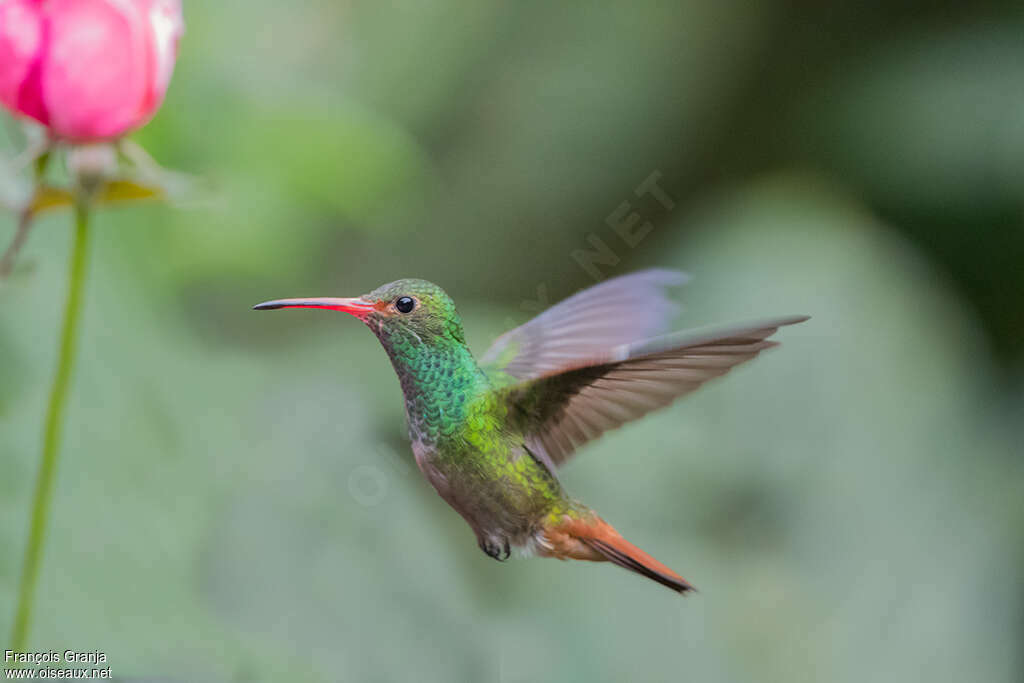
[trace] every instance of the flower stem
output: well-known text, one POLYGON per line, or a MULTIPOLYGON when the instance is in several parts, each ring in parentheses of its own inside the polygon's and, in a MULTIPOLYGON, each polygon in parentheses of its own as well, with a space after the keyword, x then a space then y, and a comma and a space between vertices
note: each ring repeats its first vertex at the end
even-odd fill
POLYGON ((11 243, 0 258, 0 281, 5 280, 12 272, 17 258, 28 236, 36 210, 35 202, 37 194, 42 185, 51 154, 51 149, 49 143, 45 143, 40 147, 33 147, 26 151, 26 154, 33 164, 36 187, 36 191, 23 208, 19 211, 16 231, 11 243))
POLYGON ((33 215, 31 208, 25 208, 19 213, 17 229, 12 241, 0 259, 0 280, 6 279, 12 271, 18 255, 25 242, 31 227, 33 215))
POLYGON ((24 651, 30 627, 34 594, 39 573, 54 482, 66 398, 75 360, 75 350, 87 262, 89 234, 89 208, 87 200, 80 199, 75 208, 75 231, 69 270, 68 286, 59 351, 58 365, 51 389, 44 431, 43 447, 32 507, 29 533, 20 582, 11 645, 13 650, 24 651))

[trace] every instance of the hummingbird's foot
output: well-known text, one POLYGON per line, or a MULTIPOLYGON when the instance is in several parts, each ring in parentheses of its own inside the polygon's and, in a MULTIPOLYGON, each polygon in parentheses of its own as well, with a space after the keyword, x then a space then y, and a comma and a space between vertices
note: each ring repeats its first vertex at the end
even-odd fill
POLYGON ((479 546, 483 552, 492 558, 499 561, 504 561, 508 559, 511 553, 510 544, 507 538, 501 542, 492 538, 482 538, 479 542, 479 546))

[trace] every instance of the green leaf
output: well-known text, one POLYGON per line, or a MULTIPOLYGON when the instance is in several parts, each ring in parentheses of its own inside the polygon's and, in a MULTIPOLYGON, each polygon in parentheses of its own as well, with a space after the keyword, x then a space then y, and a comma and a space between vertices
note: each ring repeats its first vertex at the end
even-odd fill
POLYGON ((97 199, 97 203, 114 203, 144 200, 161 200, 166 198, 166 192, 163 187, 156 185, 144 184, 136 181, 120 179, 111 181, 105 185, 97 199))
MULTIPOLYGON (((140 201, 160 201, 168 199, 171 193, 168 188, 156 183, 138 181, 138 180, 122 178, 113 180, 106 183, 95 198, 95 202, 98 206, 140 201)), ((36 190, 31 201, 32 213, 39 213, 71 206, 75 203, 73 190, 50 185, 41 185, 36 190)))
POLYGON ((63 188, 47 185, 41 185, 36 188, 30 204, 32 212, 36 214, 47 211, 73 205, 74 201, 74 197, 71 192, 63 188))

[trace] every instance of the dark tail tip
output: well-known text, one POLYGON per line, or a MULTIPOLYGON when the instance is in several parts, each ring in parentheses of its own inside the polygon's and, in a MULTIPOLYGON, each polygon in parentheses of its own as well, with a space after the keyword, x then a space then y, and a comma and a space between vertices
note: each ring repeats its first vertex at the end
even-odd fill
MULTIPOLYGON (((646 577, 683 595, 696 591, 696 589, 684 579, 667 569, 663 570, 649 565, 654 564, 661 564, 654 561, 646 563, 622 550, 600 539, 590 538, 579 539, 598 552, 609 561, 617 565, 646 577)), ((631 547, 639 552, 635 554, 640 554, 643 552, 631 547)))

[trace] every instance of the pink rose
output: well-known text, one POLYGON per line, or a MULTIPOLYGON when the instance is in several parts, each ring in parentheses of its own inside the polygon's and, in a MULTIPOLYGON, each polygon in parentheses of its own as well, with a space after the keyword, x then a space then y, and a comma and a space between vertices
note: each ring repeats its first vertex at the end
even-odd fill
POLYGON ((54 137, 81 142, 116 138, 146 123, 161 104, 173 70, 178 41, 183 31, 180 0, 0 0, 0 102, 13 111, 35 119, 48 127, 54 137))

